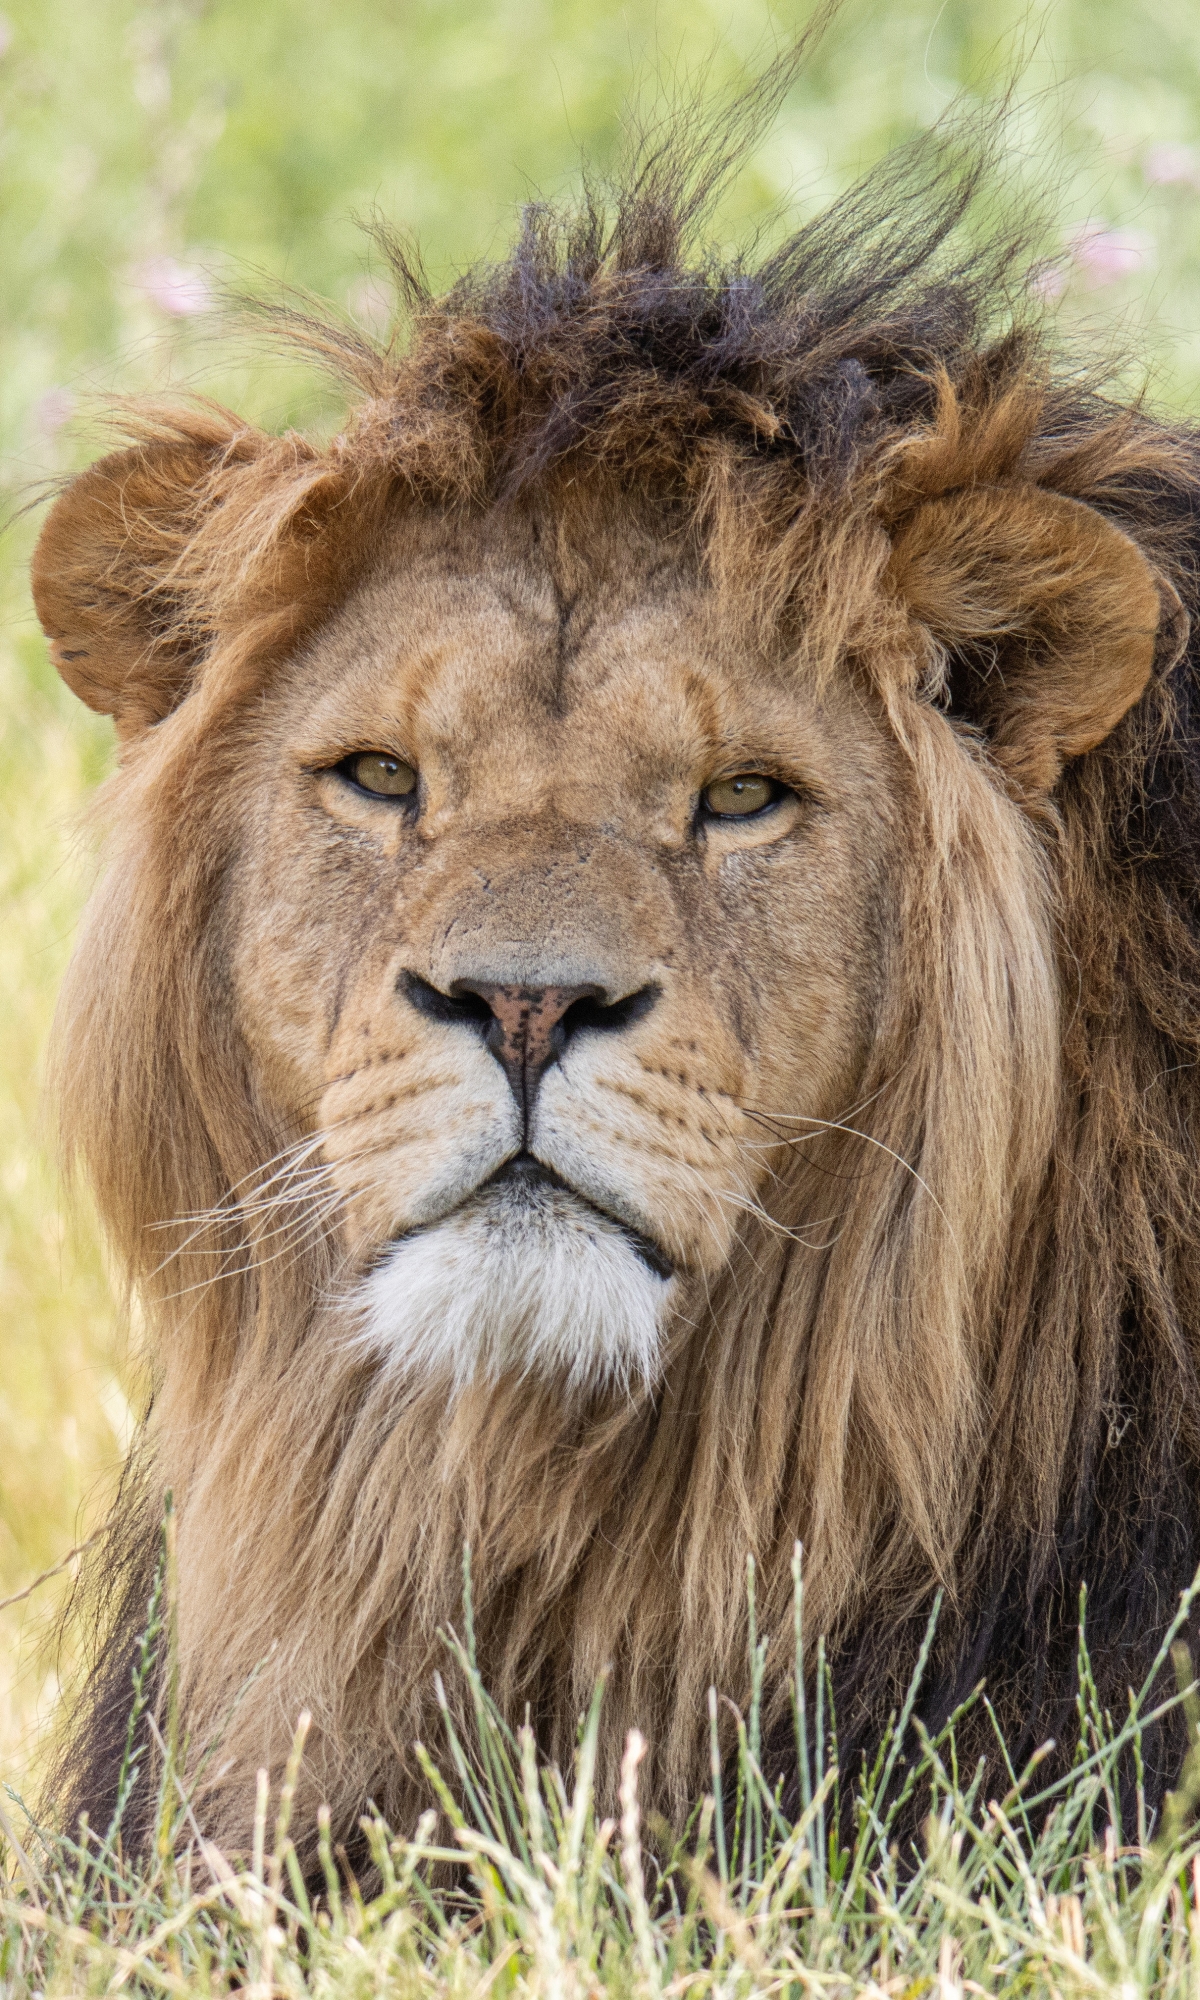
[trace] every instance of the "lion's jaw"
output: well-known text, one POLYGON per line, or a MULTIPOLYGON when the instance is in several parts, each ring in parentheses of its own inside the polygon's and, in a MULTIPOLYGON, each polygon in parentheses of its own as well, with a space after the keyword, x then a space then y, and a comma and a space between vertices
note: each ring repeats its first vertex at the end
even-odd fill
POLYGON ((659 1374, 671 1324, 692 1317, 727 1264, 746 1212, 768 1209, 783 1228, 808 1219, 788 1207, 790 1149, 851 1104, 879 974, 877 905, 888 817, 878 732, 851 702, 824 709, 788 665, 748 661, 719 629, 705 592, 674 579, 649 591, 633 560, 595 590, 606 601, 566 640, 548 572, 528 544, 514 551, 492 527, 448 568, 445 549, 411 540, 314 642, 258 727, 277 780, 269 812, 256 811, 235 977, 243 1032, 280 1117, 319 1150, 344 1237, 348 1336, 412 1375, 466 1382, 531 1371, 577 1390, 647 1385, 659 1374), (486 1043, 476 990, 547 988, 588 995, 585 1024, 566 1038, 524 1102, 486 1043), (793 790, 759 822, 698 827, 697 797, 715 773, 746 767, 771 769, 793 790), (421 771, 419 811, 361 796, 330 768, 352 747, 394 750, 421 771))

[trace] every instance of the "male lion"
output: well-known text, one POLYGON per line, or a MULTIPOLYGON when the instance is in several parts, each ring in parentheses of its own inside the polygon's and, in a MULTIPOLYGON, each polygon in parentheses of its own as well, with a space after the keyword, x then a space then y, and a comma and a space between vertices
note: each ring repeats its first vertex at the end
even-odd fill
MULTIPOLYGON (((438 1727, 432 1684, 471 1548, 477 1656, 498 1701, 561 1760, 604 1666, 603 1784, 634 1721, 648 1734, 647 1801, 675 1815, 708 1780, 706 1689, 747 1695, 746 1554, 755 1555, 771 1715, 784 1709, 794 1544, 804 1543, 806 1623, 830 1644, 844 1743, 877 1738, 939 1588, 945 1600, 924 1703, 936 1720, 984 1675, 1020 1756, 1070 1714, 1081 1583, 1101 1698, 1119 1712, 1200 1558, 1200 1267, 1195 1142, 1200 1054, 1200 808, 1186 642, 1200 554, 1196 441, 1083 385, 1028 324, 995 321, 1005 255, 952 261, 963 189, 875 179, 753 271, 687 255, 694 187, 653 161, 606 225, 590 202, 564 218, 535 207, 512 256, 433 301, 394 253, 416 320, 407 351, 309 320, 298 329, 359 392, 333 442, 267 436, 212 406, 156 413, 62 493, 35 556, 36 604, 68 685, 117 724, 123 757, 107 794, 109 857, 62 1000, 58 1072, 66 1128, 154 1334, 155 1398, 109 1566, 118 1606, 77 1727, 67 1808, 110 1812, 165 1487, 178 1509, 178 1673, 191 1757, 219 1737, 198 1808, 217 1838, 245 1841, 257 1767, 278 1772, 301 1708, 313 1711, 305 1811, 324 1798, 343 1837, 368 1799, 407 1824, 420 1793, 411 1745, 438 1727)), ((1147 1743, 1151 1791, 1170 1773, 1172 1742, 1147 1743)))

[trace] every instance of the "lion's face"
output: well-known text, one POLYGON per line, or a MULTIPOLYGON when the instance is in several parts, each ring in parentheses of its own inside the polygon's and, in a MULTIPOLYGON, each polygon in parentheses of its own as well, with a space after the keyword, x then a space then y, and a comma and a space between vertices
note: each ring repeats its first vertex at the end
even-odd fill
POLYGON ((787 1146, 847 1111, 867 1040, 886 918, 891 820, 884 733, 849 692, 817 698, 785 663, 757 659, 719 620, 710 595, 652 546, 602 550, 566 594, 528 525, 455 532, 407 528, 374 578, 339 611, 256 713, 233 960, 239 1022, 280 1122, 315 1134, 339 1197, 352 1283, 368 1340, 413 1364, 469 1376, 478 1368, 551 1370, 580 1382, 653 1378, 665 1323, 722 1270, 745 1209, 761 1203, 784 1224, 787 1146))

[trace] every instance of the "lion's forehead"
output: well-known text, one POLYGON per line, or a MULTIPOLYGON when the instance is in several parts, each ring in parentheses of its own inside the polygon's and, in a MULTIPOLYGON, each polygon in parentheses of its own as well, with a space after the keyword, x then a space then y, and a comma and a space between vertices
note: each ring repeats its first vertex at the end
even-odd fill
POLYGON ((439 772, 447 798, 458 804, 469 791, 530 807, 548 782, 570 785, 580 805, 591 790, 603 817, 603 795, 615 785, 645 799, 664 783, 693 784, 707 764, 745 754, 803 757, 818 726, 815 706, 784 662, 759 659, 724 623, 712 593, 684 571, 648 568, 643 552, 631 552, 629 577, 584 574, 569 591, 543 566, 480 542, 470 563, 460 548, 451 563, 400 553, 353 596, 312 646, 303 671, 283 692, 280 720, 303 716, 304 754, 320 756, 325 742, 377 744, 420 758, 428 780, 439 772))

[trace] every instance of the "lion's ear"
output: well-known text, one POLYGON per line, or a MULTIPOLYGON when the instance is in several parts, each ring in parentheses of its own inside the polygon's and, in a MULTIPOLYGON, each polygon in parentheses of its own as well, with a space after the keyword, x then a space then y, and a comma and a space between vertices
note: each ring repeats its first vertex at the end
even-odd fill
POLYGON ((1035 488, 981 487, 943 497, 921 506, 895 536, 888 581, 947 653, 951 709, 984 729, 1004 770, 1028 796, 1047 796, 1066 762, 1101 743, 1141 695, 1156 664, 1165 672, 1187 644, 1187 619, 1174 588, 1158 575, 1134 541, 1093 508, 1081 502, 1035 488))
POLYGON ((218 468, 230 465, 229 439, 157 438, 101 459, 67 486, 48 517, 34 555, 31 578, 35 605, 56 665, 65 682, 90 708, 114 716, 120 734, 127 737, 165 717, 187 693, 210 637, 186 575, 186 552, 201 522, 221 500, 218 468))

